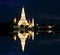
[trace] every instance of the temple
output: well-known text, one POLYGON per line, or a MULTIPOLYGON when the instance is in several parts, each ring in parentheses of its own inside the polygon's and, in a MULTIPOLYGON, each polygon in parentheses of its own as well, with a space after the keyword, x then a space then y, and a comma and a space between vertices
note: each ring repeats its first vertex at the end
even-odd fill
POLYGON ((32 26, 30 27, 34 26, 34 19, 32 19, 32 23, 27 21, 26 16, 25 18, 25 14, 24 7, 22 8, 21 17, 18 23, 18 26, 22 25, 26 26, 24 25, 32 26))
MULTIPOLYGON (((25 14, 24 7, 22 7, 21 17, 19 21, 18 22, 18 26, 19 28, 22 24, 24 26, 28 25, 28 27, 34 27, 34 18, 32 18, 32 22, 31 23, 29 19, 29 23, 27 20, 25 16, 25 14)), ((27 33, 23 33, 22 35, 19 31, 18 33, 19 34, 17 34, 21 42, 22 51, 24 52, 25 44, 26 40, 28 37, 29 35, 29 39, 31 35, 32 36, 32 40, 34 40, 34 32, 30 31, 27 33)), ((14 20, 14 23, 16 23, 16 17, 14 20)), ((16 34, 14 37, 14 40, 16 40, 16 34)))

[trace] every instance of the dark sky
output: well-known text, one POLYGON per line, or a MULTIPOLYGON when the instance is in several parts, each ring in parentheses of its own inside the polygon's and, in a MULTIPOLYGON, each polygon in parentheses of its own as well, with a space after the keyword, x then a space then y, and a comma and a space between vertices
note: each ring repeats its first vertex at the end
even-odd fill
MULTIPOLYGON (((48 17, 59 17, 57 18, 53 18, 56 19, 60 19, 60 1, 58 0, 0 0, 0 22, 8 22, 12 20, 13 20, 14 17, 18 17, 16 18, 19 19, 21 11, 22 6, 24 6, 26 12, 26 16, 37 17, 40 18, 40 16, 46 17, 50 16, 48 17)), ((2 37, 1 35, 0 38, 0 55, 60 55, 60 46, 59 42, 55 42, 45 41, 40 41, 40 39, 37 35, 37 39, 35 39, 35 41, 30 40, 30 41, 27 40, 25 51, 24 53, 21 52, 20 43, 14 41, 11 37, 7 36, 8 37, 4 36, 2 37)), ((38 18, 34 18, 36 19, 38 18)))
MULTIPOLYGON (((1 20, 0 21, 7 21, 12 20, 12 18, 21 16, 20 15, 22 6, 26 7, 25 8, 26 14, 28 16, 38 17, 43 16, 47 16, 60 17, 60 4, 59 0, 0 0, 0 18, 1 20)), ((60 18, 56 18, 59 19, 60 19, 60 18)))

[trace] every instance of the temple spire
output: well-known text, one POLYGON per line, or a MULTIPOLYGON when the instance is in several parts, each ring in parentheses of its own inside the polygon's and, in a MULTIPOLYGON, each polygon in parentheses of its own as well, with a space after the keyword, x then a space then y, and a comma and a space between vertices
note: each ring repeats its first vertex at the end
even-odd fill
POLYGON ((24 7, 22 7, 21 18, 23 17, 24 20, 25 18, 25 14, 24 7))
MULTIPOLYGON (((18 24, 15 17, 13 21, 16 25, 17 24, 17 26, 15 25, 12 27, 18 28, 16 29, 17 33, 16 31, 17 35, 14 35, 14 39, 15 41, 17 36, 18 36, 21 42, 22 51, 24 52, 26 41, 28 37, 30 38, 31 36, 33 41, 34 39, 34 31, 33 33, 34 29, 34 18, 32 18, 32 22, 31 23, 29 19, 29 23, 27 20, 25 16, 25 11, 23 6, 22 8, 21 17, 19 21, 18 20, 18 24), (23 25, 22 29, 21 26, 21 25, 23 25), (27 29, 28 32, 26 32, 27 29), (23 31, 23 33, 20 32, 23 31), (26 29, 26 27, 27 27, 27 28, 26 29), (31 29, 30 30, 30 28, 31 28, 31 29)), ((15 31, 15 29, 13 30, 15 31)), ((14 32, 14 33, 15 33, 16 32, 14 32)))
POLYGON ((28 23, 26 19, 25 14, 24 7, 22 7, 21 17, 18 23, 18 26, 22 25, 26 26, 24 25, 28 25, 28 23))

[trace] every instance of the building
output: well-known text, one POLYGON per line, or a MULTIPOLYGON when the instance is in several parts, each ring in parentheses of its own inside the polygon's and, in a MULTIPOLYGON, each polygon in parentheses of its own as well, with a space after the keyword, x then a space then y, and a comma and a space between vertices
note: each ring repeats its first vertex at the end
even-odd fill
MULTIPOLYGON (((29 19, 29 23, 27 20, 25 16, 25 14, 24 7, 22 7, 21 17, 19 21, 18 22, 17 28, 18 27, 22 26, 21 25, 25 26, 28 25, 28 27, 32 27, 30 28, 34 27, 34 20, 33 18, 31 23, 29 19)), ((25 33, 21 34, 18 30, 18 34, 17 34, 21 42, 22 51, 24 51, 26 39, 28 38, 28 35, 30 39, 30 36, 32 36, 32 40, 34 40, 34 32, 30 31, 27 33, 25 33)), ((16 17, 13 21, 16 25, 16 17)), ((14 40, 16 40, 16 34, 14 37, 14 40)), ((16 26, 15 25, 15 27, 16 27, 16 26)))

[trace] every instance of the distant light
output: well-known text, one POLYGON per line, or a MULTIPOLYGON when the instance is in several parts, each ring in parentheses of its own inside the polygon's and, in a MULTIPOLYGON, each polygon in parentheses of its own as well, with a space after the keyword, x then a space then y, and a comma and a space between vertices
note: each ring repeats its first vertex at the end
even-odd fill
POLYGON ((38 35, 40 33, 37 32, 36 34, 38 35))
POLYGON ((52 31, 53 30, 48 30, 48 33, 51 33, 52 31))
POLYGON ((16 24, 16 18, 14 18, 13 22, 16 24))
MULTIPOLYGON (((33 41, 34 39, 34 32, 32 31, 26 32, 25 33, 26 29, 27 31, 26 26, 30 27, 28 28, 32 28, 32 30, 34 29, 32 27, 34 27, 34 18, 32 18, 32 22, 31 23, 29 19, 29 23, 26 19, 25 13, 24 8, 24 7, 22 7, 22 10, 20 19, 17 23, 17 26, 13 26, 14 29, 18 29, 16 30, 18 31, 14 30, 13 33, 17 33, 17 35, 19 38, 21 42, 22 51, 24 52, 26 39, 27 39, 29 35, 29 39, 31 35, 32 39, 33 41), (21 32, 23 29, 24 32, 23 33, 21 32), (23 25, 23 28, 20 26, 23 25)), ((13 22, 16 24, 16 18, 14 18, 13 22)), ((14 37, 14 40, 16 40, 16 34, 14 37)))
POLYGON ((51 24, 50 26, 49 24, 48 28, 52 28, 51 24))
POLYGON ((35 25, 38 26, 38 24, 35 25))
POLYGON ((16 40, 16 35, 14 35, 14 40, 16 40))

